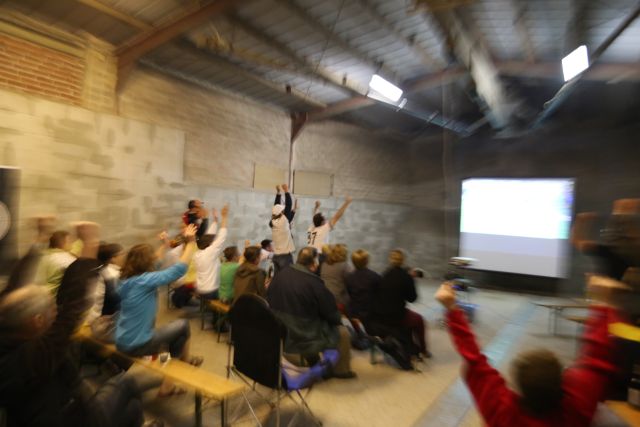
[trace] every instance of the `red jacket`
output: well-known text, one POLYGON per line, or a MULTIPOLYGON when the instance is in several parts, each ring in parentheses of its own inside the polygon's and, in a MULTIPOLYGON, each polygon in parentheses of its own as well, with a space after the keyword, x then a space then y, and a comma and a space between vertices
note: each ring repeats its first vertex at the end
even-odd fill
POLYGON ((463 375, 476 403, 478 410, 489 427, 572 427, 589 426, 595 412, 598 402, 602 400, 610 380, 617 371, 615 364, 615 342, 609 337, 608 328, 609 323, 620 321, 614 309, 603 307, 593 307, 586 325, 581 354, 572 367, 565 370, 563 376, 563 399, 559 411, 543 418, 537 418, 530 415, 519 405, 519 395, 509 389, 499 372, 488 364, 487 359, 481 352, 464 314, 460 309, 449 310, 447 317, 450 333, 457 350, 466 362, 466 370, 463 375))

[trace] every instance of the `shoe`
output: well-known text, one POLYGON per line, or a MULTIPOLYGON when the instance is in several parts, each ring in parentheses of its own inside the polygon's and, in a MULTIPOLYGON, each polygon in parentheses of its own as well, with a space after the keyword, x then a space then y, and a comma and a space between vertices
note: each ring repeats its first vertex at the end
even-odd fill
POLYGON ((349 371, 345 373, 334 373, 330 376, 333 378, 342 379, 353 379, 357 378, 357 374, 353 371, 349 371))

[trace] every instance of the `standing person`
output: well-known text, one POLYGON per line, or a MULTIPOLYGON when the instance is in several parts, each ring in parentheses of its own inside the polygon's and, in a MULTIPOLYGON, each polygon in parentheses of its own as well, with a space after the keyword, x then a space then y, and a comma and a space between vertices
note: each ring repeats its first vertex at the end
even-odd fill
POLYGON ((319 200, 315 202, 312 225, 308 228, 308 245, 315 247, 318 251, 322 251, 322 246, 329 243, 329 234, 336 224, 341 218, 352 201, 352 197, 346 197, 345 201, 331 219, 327 221, 322 213, 318 212, 321 205, 319 200))
POLYGON ((285 197, 285 205, 281 204, 280 186, 276 186, 277 192, 272 212, 272 216, 269 224, 272 230, 272 238, 274 249, 273 261, 274 267, 274 273, 277 273, 289 265, 293 263, 293 253, 295 249, 291 232, 290 224, 293 219, 292 204, 292 200, 288 190, 288 185, 283 183, 282 187, 285 197))
POLYGON ((426 323, 422 316, 408 309, 405 303, 417 301, 417 294, 414 280, 404 266, 405 256, 403 250, 395 249, 390 252, 389 257, 390 266, 384 273, 373 301, 370 323, 374 323, 371 333, 378 334, 375 330, 381 330, 380 335, 392 335, 406 347, 406 351, 410 354, 431 358, 431 354, 427 348, 425 333, 426 329, 426 323))
POLYGON ((213 222, 207 233, 200 238, 197 243, 198 249, 193 260, 197 273, 196 285, 198 294, 205 299, 218 299, 219 295, 220 279, 220 259, 227 236, 228 232, 227 228, 229 208, 226 204, 221 211, 221 218, 220 227, 218 228, 217 221, 213 222))
POLYGON ((266 287, 267 275, 265 271, 259 267, 261 248, 253 246, 249 246, 245 248, 243 257, 244 261, 237 270, 233 282, 233 303, 242 295, 248 293, 257 295, 264 298, 266 295, 266 287))
POLYGON ((446 320, 450 335, 456 349, 466 362, 463 377, 487 426, 492 427, 509 427, 513 426, 530 427, 589 427, 599 402, 604 399, 606 391, 617 371, 616 343, 609 333, 609 325, 621 320, 615 308, 615 294, 629 290, 627 286, 620 282, 600 276, 592 276, 589 280, 589 292, 594 301, 585 328, 581 353, 571 368, 564 369, 555 354, 545 349, 536 349, 519 354, 512 364, 512 371, 517 392, 510 389, 500 373, 489 364, 486 356, 482 354, 463 311, 456 306, 456 294, 451 283, 443 283, 434 297, 447 309, 446 320))
MULTIPOLYGON (((167 346, 172 358, 177 358, 197 366, 202 363, 202 357, 190 357, 189 350, 190 329, 188 320, 182 319, 176 320, 162 327, 154 329, 157 307, 157 288, 173 282, 186 273, 188 265, 196 249, 195 242, 196 226, 192 224, 184 229, 185 248, 178 262, 172 266, 160 271, 154 271, 154 265, 162 256, 163 248, 154 253, 150 244, 140 244, 133 247, 128 253, 121 274, 121 284, 119 290, 121 301, 121 308, 116 327, 116 345, 119 351, 138 357, 157 353, 167 346)), ((170 396, 178 391, 172 381, 165 378, 158 393, 159 397, 170 396)), ((163 240, 166 240, 166 233, 163 233, 163 240)))
POLYGON ((49 248, 44 254, 41 260, 36 273, 36 283, 47 286, 51 293, 55 296, 60 285, 62 278, 67 267, 76 260, 76 257, 69 252, 71 247, 70 233, 63 230, 57 230, 51 235, 49 241, 49 248))
POLYGON ((348 313, 350 317, 359 319, 366 324, 370 314, 373 298, 379 287, 382 279, 380 275, 368 268, 369 258, 368 252, 362 249, 358 249, 352 253, 351 259, 355 269, 346 276, 345 281, 346 288, 349 295, 348 313))
POLYGON ((275 315, 284 323, 288 331, 285 343, 285 353, 300 355, 312 366, 318 359, 318 354, 327 349, 337 349, 340 357, 333 374, 338 378, 355 378, 356 374, 351 369, 350 337, 348 331, 341 323, 341 316, 337 309, 335 299, 315 272, 318 266, 318 251, 312 247, 304 247, 299 253, 297 263, 275 275, 267 291, 267 300, 275 315))
POLYGON ((347 261, 348 253, 346 245, 342 244, 330 245, 328 256, 321 269, 320 276, 327 288, 335 297, 339 309, 342 313, 346 313, 346 307, 349 301, 349 296, 345 284, 345 278, 352 270, 347 261))
POLYGON ((240 255, 237 246, 232 246, 225 248, 223 252, 225 261, 220 265, 220 277, 219 298, 223 303, 228 304, 234 300, 234 278, 240 266, 240 255))
MULTIPOLYGON (((184 224, 187 225, 192 224, 196 225, 197 229, 196 237, 199 239, 205 233, 208 228, 208 213, 204 207, 204 202, 198 199, 193 199, 188 201, 188 210, 183 213, 182 219, 184 224)), ((215 219, 215 211, 213 215, 215 219)))
POLYGON ((73 333, 79 328, 84 313, 93 303, 91 288, 97 278, 100 263, 95 259, 98 246, 98 227, 94 224, 84 237, 82 256, 67 267, 55 300, 47 290, 39 286, 20 284, 21 268, 29 264, 20 261, 0 302, 0 370, 3 376, 0 386, 0 407, 5 408, 9 426, 54 427, 117 427, 140 427, 144 421, 140 394, 132 378, 126 374, 114 376, 93 394, 91 386, 81 378, 78 363, 70 350, 73 333))

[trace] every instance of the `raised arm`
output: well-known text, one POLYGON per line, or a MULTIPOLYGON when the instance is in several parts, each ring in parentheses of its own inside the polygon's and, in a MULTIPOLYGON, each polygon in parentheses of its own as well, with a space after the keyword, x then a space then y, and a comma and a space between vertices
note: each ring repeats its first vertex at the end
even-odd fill
POLYGON ((445 282, 436 293, 435 297, 444 307, 447 311, 446 320, 450 335, 456 349, 466 362, 465 371, 463 375, 466 383, 486 424, 492 426, 503 426, 516 424, 509 424, 506 418, 509 414, 514 412, 508 406, 517 404, 515 399, 512 399, 513 393, 507 386, 505 381, 497 370, 490 366, 485 355, 482 354, 471 329, 464 314, 456 305, 456 294, 451 283, 445 282))
POLYGON ((318 200, 316 200, 314 206, 314 208, 312 216, 315 216, 318 212, 321 206, 321 202, 318 200))
POLYGON ((220 256, 228 233, 227 227, 228 221, 229 207, 227 203, 221 210, 221 219, 220 226, 217 233, 215 238, 209 247, 204 250, 208 256, 216 258, 220 256))
POLYGON ((352 201, 352 197, 347 197, 342 205, 339 209, 330 220, 330 226, 333 228, 335 225, 341 218, 352 201))
POLYGON ((289 192, 288 184, 284 184, 283 183, 282 188, 285 194, 285 207, 284 214, 290 223, 292 222, 294 214, 295 214, 292 209, 293 204, 291 196, 289 192))
POLYGON ((275 205, 281 204, 281 187, 280 185, 276 185, 276 194, 274 202, 274 206, 275 205))
POLYGON ((160 240, 161 244, 158 248, 155 253, 156 258, 162 260, 160 259, 164 259, 165 254, 166 250, 170 247, 170 240, 167 232, 163 230, 162 232, 158 234, 157 238, 160 240))

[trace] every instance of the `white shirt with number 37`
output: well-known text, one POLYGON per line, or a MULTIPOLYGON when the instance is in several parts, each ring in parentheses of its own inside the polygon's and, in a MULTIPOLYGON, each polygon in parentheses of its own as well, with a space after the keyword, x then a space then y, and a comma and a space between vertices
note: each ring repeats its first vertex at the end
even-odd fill
POLYGON ((329 243, 329 234, 332 228, 329 222, 326 223, 318 227, 310 226, 308 230, 308 239, 307 244, 316 248, 320 253, 322 250, 322 246, 329 243))

